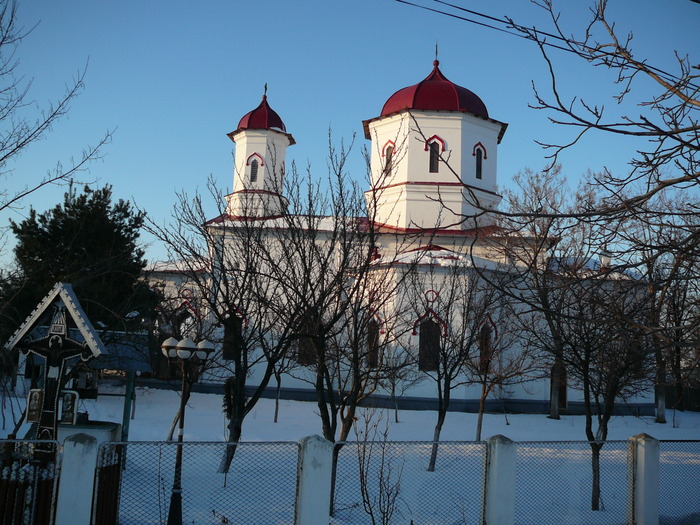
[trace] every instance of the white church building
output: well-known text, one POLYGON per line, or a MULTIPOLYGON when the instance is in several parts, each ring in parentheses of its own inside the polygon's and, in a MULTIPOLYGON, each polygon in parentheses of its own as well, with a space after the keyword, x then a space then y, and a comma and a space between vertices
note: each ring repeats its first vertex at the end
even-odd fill
MULTIPOLYGON (((494 218, 488 211, 497 207, 501 200, 498 190, 498 148, 509 125, 492 117, 478 95, 446 79, 436 59, 431 72, 424 80, 395 92, 387 99, 377 117, 363 121, 364 135, 370 144, 370 186, 365 192, 370 218, 378 233, 375 249, 378 269, 386 261, 396 276, 409 266, 420 277, 411 280, 412 286, 424 287, 412 296, 399 290, 386 308, 402 311, 405 328, 393 345, 415 355, 410 381, 401 388, 401 401, 408 406, 429 407, 436 397, 435 356, 430 356, 431 339, 447 338, 448 332, 474 331, 473 348, 483 344, 483 337, 500 337, 502 316, 492 303, 484 306, 474 327, 465 326, 474 322, 466 310, 475 308, 460 295, 460 286, 449 280, 455 265, 477 266, 486 271, 497 271, 501 257, 487 239, 501 234, 494 218), (444 313, 452 308, 460 314, 444 313)), ((254 217, 274 227, 277 220, 287 212, 288 200, 284 193, 286 150, 296 142, 264 94, 260 104, 242 117, 236 129, 227 135, 235 144, 233 192, 226 196, 225 213, 210 222, 210 228, 222 231, 239 221, 254 217)), ((493 410, 548 412, 550 399, 549 363, 531 364, 524 377, 509 381, 489 393, 487 408, 493 410)), ((482 391, 480 383, 470 380, 466 371, 454 379, 450 409, 475 410, 482 391)), ((312 399, 312 387, 302 365, 282 381, 288 396, 312 399)), ((560 400, 574 410, 580 398, 577 392, 563 384, 560 400)), ((385 381, 373 394, 378 403, 390 399, 390 388, 385 381)), ((638 408, 649 411, 654 399, 639 399, 638 408)), ((373 329, 383 333, 393 329, 381 326, 382 313, 373 329)), ((150 278, 172 280, 156 270, 150 278)), ((187 288, 187 282, 179 282, 175 288, 180 287, 187 288)), ((257 381, 255 368, 249 382, 257 381)), ((516 342, 508 352, 518 352, 516 342)))

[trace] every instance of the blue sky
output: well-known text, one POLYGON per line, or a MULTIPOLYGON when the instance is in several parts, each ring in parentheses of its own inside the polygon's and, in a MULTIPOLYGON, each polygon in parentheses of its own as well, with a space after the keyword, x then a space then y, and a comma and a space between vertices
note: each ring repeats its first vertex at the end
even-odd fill
MULTIPOLYGON (((25 0, 19 4, 19 20, 26 29, 37 25, 18 49, 19 72, 32 82, 30 96, 40 106, 59 97, 66 83, 88 64, 84 92, 72 105, 69 117, 58 123, 47 139, 32 147, 13 165, 14 175, 4 183, 10 188, 43 175, 59 161, 64 163, 112 129, 115 137, 85 177, 114 187, 115 196, 133 200, 158 222, 168 219, 177 190, 202 188, 211 174, 222 187, 232 187, 232 144, 225 133, 234 130, 241 116, 258 105, 266 82, 269 100, 297 141, 287 155, 303 168, 309 162, 314 176, 325 176, 329 127, 337 139, 357 136, 351 175, 364 179, 360 147, 365 144, 361 121, 378 115, 384 102, 394 91, 422 80, 431 70, 437 40, 442 72, 451 80, 472 90, 483 99, 492 117, 510 124, 499 150, 499 185, 507 186, 511 177, 525 167, 536 169, 545 165, 544 153, 534 140, 557 141, 566 131, 548 122, 546 113, 527 108, 534 100, 530 83, 547 88, 546 66, 535 46, 522 39, 388 0, 281 0, 184 2, 159 0, 106 2, 25 0)), ((635 54, 666 70, 676 72, 674 49, 700 62, 700 41, 697 37, 700 5, 688 0, 609 0, 610 12, 622 33, 633 30, 635 54)), ((562 157, 563 171, 574 181, 588 169, 622 171, 641 142, 592 136, 562 157)), ((643 111, 631 103, 618 109, 612 99, 611 74, 593 69, 565 53, 553 52, 565 92, 625 114, 643 111)), ((525 0, 453 0, 460 5, 497 17, 507 15, 527 25, 551 29, 544 12, 525 0)), ((42 211, 60 201, 64 188, 47 188, 27 199, 24 209, 5 213, 0 222, 23 219, 30 204, 42 211)), ((559 2, 570 31, 580 30, 588 2, 559 2)), ((163 252, 155 246, 148 251, 151 258, 161 257, 163 252)), ((441 7, 430 0, 414 0, 421 4, 441 7)))

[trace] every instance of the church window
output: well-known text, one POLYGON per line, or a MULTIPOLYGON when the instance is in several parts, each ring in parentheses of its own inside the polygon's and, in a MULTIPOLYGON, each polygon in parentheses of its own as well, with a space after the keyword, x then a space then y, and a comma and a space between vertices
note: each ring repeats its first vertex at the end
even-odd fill
POLYGON ((479 147, 476 151, 476 171, 475 171, 477 180, 478 179, 482 179, 482 173, 483 153, 482 151, 479 147))
POLYGON ((437 141, 429 143, 429 173, 439 173, 439 167, 440 145, 437 141))
POLYGON ((419 345, 419 369, 423 371, 435 371, 438 367, 440 348, 440 325, 431 319, 427 319, 420 324, 419 345))
POLYGON ((491 325, 485 324, 480 328, 479 339, 479 373, 483 375, 488 374, 491 368, 491 363, 493 355, 493 335, 491 325))
POLYGON ((380 329, 379 324, 375 319, 371 319, 368 324, 367 335, 367 363, 370 368, 376 368, 379 364, 379 337, 380 329))
POLYGON ((393 168, 392 164, 394 148, 392 146, 388 146, 385 151, 385 163, 384 172, 386 176, 391 177, 393 168))
POLYGON ((222 348, 223 360, 232 360, 236 359, 236 355, 241 355, 243 348, 243 335, 242 331, 243 325, 243 319, 236 315, 232 315, 223 321, 224 333, 222 348))
POLYGON ((255 182, 257 181, 258 169, 258 165, 259 167, 258 161, 254 159, 255 160, 252 160, 250 164, 251 168, 250 173, 250 180, 251 182, 255 182))
POLYGON ((296 354, 295 359, 298 364, 304 366, 309 366, 315 364, 317 360, 316 357, 317 356, 316 345, 319 337, 320 323, 307 315, 301 322, 297 336, 296 354))

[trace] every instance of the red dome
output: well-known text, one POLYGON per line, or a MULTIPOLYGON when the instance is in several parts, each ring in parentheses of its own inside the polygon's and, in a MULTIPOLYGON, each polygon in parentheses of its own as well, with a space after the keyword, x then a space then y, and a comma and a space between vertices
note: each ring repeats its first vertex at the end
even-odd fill
POLYGON ((488 119, 488 112, 484 103, 476 94, 465 88, 457 85, 448 80, 439 69, 439 61, 435 60, 433 70, 430 75, 418 84, 401 89, 392 95, 383 106, 381 117, 406 109, 435 110, 444 110, 468 112, 488 119))
POLYGON ((267 96, 263 95, 262 100, 259 106, 245 115, 240 121, 236 130, 251 129, 275 129, 286 133, 286 128, 283 122, 277 113, 271 109, 267 101, 267 96))

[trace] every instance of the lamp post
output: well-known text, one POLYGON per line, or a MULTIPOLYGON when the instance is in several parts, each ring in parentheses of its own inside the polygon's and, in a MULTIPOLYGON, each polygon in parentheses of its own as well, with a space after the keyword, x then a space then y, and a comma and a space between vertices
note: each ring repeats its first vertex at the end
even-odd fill
POLYGON ((180 341, 171 336, 162 343, 161 348, 164 355, 171 360, 176 358, 180 368, 182 380, 178 433, 178 443, 176 451, 176 461, 167 525, 182 525, 182 454, 186 400, 188 396, 190 387, 189 378, 190 369, 194 364, 195 370, 204 363, 214 349, 214 345, 205 339, 196 344, 189 338, 185 338, 180 341))

